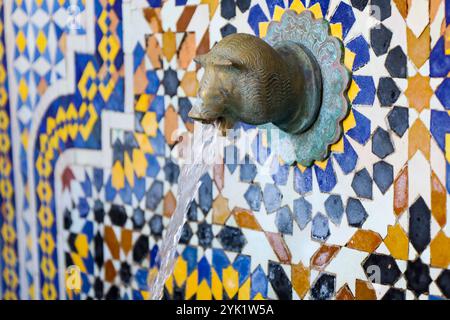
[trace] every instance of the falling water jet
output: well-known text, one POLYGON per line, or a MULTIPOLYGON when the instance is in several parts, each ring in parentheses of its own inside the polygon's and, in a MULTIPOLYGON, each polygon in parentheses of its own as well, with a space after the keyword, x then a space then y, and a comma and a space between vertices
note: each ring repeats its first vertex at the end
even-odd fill
MULTIPOLYGON (((182 163, 178 183, 177 200, 177 204, 164 236, 155 262, 156 268, 151 270, 149 278, 150 300, 160 300, 162 297, 165 283, 169 276, 172 274, 176 257, 176 249, 186 220, 187 212, 192 201, 197 193, 201 183, 200 179, 210 169, 217 159, 218 155, 218 149, 217 145, 218 131, 216 124, 198 124, 195 128, 191 146, 188 145, 188 139, 181 139, 178 143, 181 148, 186 147, 190 148, 187 160, 182 163)), ((186 159, 185 155, 182 156, 186 159)))

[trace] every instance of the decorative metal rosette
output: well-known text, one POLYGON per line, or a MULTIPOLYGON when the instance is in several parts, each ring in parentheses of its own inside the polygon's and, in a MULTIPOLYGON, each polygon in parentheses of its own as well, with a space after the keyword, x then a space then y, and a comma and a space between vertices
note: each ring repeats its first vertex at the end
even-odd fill
MULTIPOLYGON (((283 144, 290 144, 293 149, 290 153, 285 145, 280 153, 285 162, 290 163, 296 161, 303 166, 310 166, 315 161, 323 161, 328 155, 330 146, 338 141, 342 134, 341 122, 346 117, 350 105, 348 101, 346 92, 349 84, 350 74, 343 62, 344 47, 341 41, 330 34, 328 21, 321 19, 315 19, 310 11, 304 11, 299 14, 291 10, 287 10, 283 15, 280 22, 274 21, 269 24, 267 34, 264 40, 273 47, 282 42, 289 41, 299 44, 308 49, 320 67, 322 78, 322 102, 317 119, 307 131, 295 135, 284 132, 279 133, 283 144)), ((263 127, 269 130, 277 128, 272 123, 263 127)))

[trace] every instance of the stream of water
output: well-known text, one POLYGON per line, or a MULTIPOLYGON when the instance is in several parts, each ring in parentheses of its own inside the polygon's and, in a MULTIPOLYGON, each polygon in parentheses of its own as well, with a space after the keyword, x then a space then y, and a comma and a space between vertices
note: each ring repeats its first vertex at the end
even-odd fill
POLYGON ((177 245, 181 236, 183 227, 186 221, 186 216, 191 202, 194 198, 201 184, 200 179, 211 167, 215 162, 217 155, 217 147, 218 131, 214 125, 210 124, 197 124, 194 133, 191 143, 184 140, 180 143, 184 144, 183 149, 188 149, 187 159, 182 163, 178 182, 177 200, 177 204, 168 226, 157 255, 156 264, 160 269, 151 276, 149 281, 150 295, 150 299, 155 300, 160 300, 163 294, 164 286, 168 277, 172 274, 175 262, 177 245))

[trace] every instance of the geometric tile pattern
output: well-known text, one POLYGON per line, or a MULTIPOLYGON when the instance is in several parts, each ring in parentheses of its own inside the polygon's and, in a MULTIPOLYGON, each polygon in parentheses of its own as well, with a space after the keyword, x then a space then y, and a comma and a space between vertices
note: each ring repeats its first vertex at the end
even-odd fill
POLYGON ((193 132, 194 125, 187 115, 194 101, 201 73, 192 58, 205 52, 226 35, 240 31, 264 37, 270 22, 280 20, 287 7, 297 12, 307 10, 330 21, 332 34, 344 41, 346 66, 353 72, 348 94, 352 107, 343 124, 344 137, 331 148, 331 157, 308 168, 282 164, 268 154, 256 151, 266 148, 264 134, 240 123, 241 137, 252 141, 250 150, 244 150, 239 142, 228 146, 225 158, 236 157, 240 162, 217 165, 203 176, 199 193, 191 204, 178 249, 174 272, 165 285, 164 299, 450 299, 450 223, 447 219, 450 184, 450 59, 448 1, 261 0, 201 1, 75 1, 81 28, 67 29, 67 16, 74 12, 68 1, 18 1, 6 5, 2 21, 10 30, 2 42, 0 76, 0 155, 0 221, 1 275, 0 296, 4 298, 77 299, 148 299, 148 276, 153 270, 162 235, 175 208, 180 168, 170 157, 174 132, 193 132), (82 287, 75 291, 65 287, 64 270, 73 265, 80 267, 82 287))

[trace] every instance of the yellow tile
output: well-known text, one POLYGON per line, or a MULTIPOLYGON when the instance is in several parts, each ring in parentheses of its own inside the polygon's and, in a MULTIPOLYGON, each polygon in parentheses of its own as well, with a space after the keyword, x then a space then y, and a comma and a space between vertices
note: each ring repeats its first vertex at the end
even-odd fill
POLYGON ((265 37, 266 36, 269 24, 269 22, 260 22, 259 25, 259 34, 261 38, 265 37))
POLYGON ((147 112, 142 119, 141 123, 145 133, 151 137, 155 137, 157 133, 158 124, 157 122, 156 113, 154 112, 147 112))
POLYGON ((450 162, 450 134, 446 134, 445 139, 445 155, 447 162, 450 162))
POLYGON ((123 168, 119 160, 117 160, 114 165, 112 171, 112 183, 113 187, 117 190, 119 190, 123 188, 125 184, 125 176, 123 168))
POLYGON ((144 177, 147 169, 147 161, 143 152, 139 149, 134 149, 132 154, 133 160, 133 167, 137 177, 144 177))
POLYGON ((352 79, 350 87, 348 91, 348 95, 350 102, 353 102, 354 100, 357 96, 360 91, 360 89, 356 82, 353 80, 352 79))
POLYGON ((344 62, 345 66, 350 70, 352 70, 354 62, 356 55, 355 53, 346 48, 345 47, 345 51, 344 62))
POLYGON ((85 234, 78 234, 75 241, 75 246, 79 255, 83 258, 87 258, 89 253, 89 245, 87 237, 85 234))
POLYGON ((250 278, 248 278, 242 285, 239 289, 238 298, 240 300, 250 300, 250 278))
POLYGON ((356 125, 356 121, 354 117, 354 115, 352 111, 350 111, 349 115, 344 119, 343 124, 343 128, 344 132, 346 132, 351 129, 355 127, 356 125))
POLYGON ((300 0, 294 0, 291 5, 290 8, 290 9, 294 11, 298 14, 304 11, 305 9, 304 5, 303 4, 300 0))
POLYGON ((261 293, 257 293, 253 299, 254 300, 265 300, 261 293))
POLYGON ((128 154, 128 152, 124 152, 124 172, 130 186, 133 187, 134 185, 134 179, 133 164, 128 154))
POLYGON ((331 33, 333 36, 338 38, 342 40, 343 36, 343 31, 342 24, 340 23, 336 23, 334 24, 330 24, 330 29, 331 33))
POLYGON ((179 256, 176 261, 173 272, 175 281, 178 287, 181 287, 186 280, 187 276, 187 262, 180 256, 179 256))
POLYGON ((197 293, 198 285, 198 274, 197 270, 194 270, 188 278, 186 284, 185 299, 187 300, 191 298, 197 293))
POLYGON ((284 14, 285 10, 279 6, 277 5, 276 4, 274 11, 273 20, 276 21, 280 21, 283 14, 284 14))
POLYGON ((388 231, 387 235, 384 240, 384 242, 393 257, 397 259, 404 260, 408 260, 408 237, 399 224, 394 225, 396 226, 388 226, 388 231))
POLYGON ((323 16, 321 8, 319 3, 315 3, 315 4, 307 9, 313 13, 315 18, 318 19, 323 18, 323 16))
POLYGON ((211 290, 209 287, 206 279, 203 279, 198 288, 197 295, 197 300, 211 300, 212 298, 211 290))
POLYGON ((224 269, 223 268, 222 276, 223 284, 225 291, 227 294, 229 298, 233 298, 238 291, 239 287, 239 276, 237 271, 236 271, 231 265, 224 269))
POLYGON ((215 300, 222 300, 223 298, 223 290, 222 283, 215 269, 212 269, 211 288, 212 294, 215 300))
POLYGON ((339 141, 332 145, 330 149, 334 152, 340 153, 344 152, 344 143, 343 138, 340 138, 339 141))
POLYGON ((173 275, 170 275, 166 281, 165 283, 165 287, 169 294, 169 295, 173 295, 173 281, 174 283, 173 275))
POLYGON ((430 245, 431 261, 431 266, 446 269, 450 263, 450 238, 445 235, 443 231, 439 231, 437 235, 432 241, 430 245))

